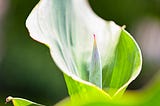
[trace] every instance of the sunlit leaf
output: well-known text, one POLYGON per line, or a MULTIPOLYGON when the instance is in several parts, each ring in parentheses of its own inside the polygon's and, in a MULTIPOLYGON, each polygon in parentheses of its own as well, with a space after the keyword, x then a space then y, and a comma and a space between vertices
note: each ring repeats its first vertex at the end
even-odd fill
MULTIPOLYGON (((160 104, 159 99, 160 101, 160 73, 157 73, 153 79, 143 88, 138 90, 131 91, 127 91, 123 96, 122 98, 116 100, 114 99, 106 100, 102 97, 98 97, 96 100, 95 97, 90 96, 90 100, 86 101, 85 102, 85 98, 84 101, 79 97, 74 97, 78 100, 75 101, 79 103, 75 105, 78 106, 150 106, 154 105, 155 106, 159 106, 160 104), (101 100, 102 99, 104 100, 101 100)), ((72 102, 70 98, 66 98, 68 99, 63 100, 55 105, 56 106, 75 106, 74 102, 72 102)), ((96 91, 92 92, 92 93, 96 94, 97 93, 96 91)))
POLYGON ((129 83, 137 77, 141 69, 142 61, 141 53, 139 48, 134 40, 130 35, 131 34, 127 33, 123 28, 121 31, 120 37, 118 43, 114 52, 114 54, 110 60, 109 64, 106 64, 106 65, 103 70, 103 88, 107 88, 106 89, 110 94, 115 96, 119 93, 123 93, 123 92, 129 83), (118 92, 117 90, 118 88, 118 92))
MULTIPOLYGON (((67 76, 65 76, 66 80, 69 81, 74 82, 73 85, 69 85, 72 86, 74 86, 81 85, 78 90, 75 89, 73 93, 72 91, 74 100, 73 98, 72 102, 70 98, 67 98, 53 106, 152 106, 154 103, 154 106, 159 106, 160 104, 159 99, 160 101, 160 76, 159 78, 160 74, 158 72, 154 79, 150 81, 150 82, 147 86, 140 90, 131 91, 127 91, 123 96, 122 98, 118 100, 114 100, 109 97, 109 95, 107 95, 104 93, 101 94, 101 90, 96 87, 96 86, 85 84, 86 83, 79 84, 79 81, 77 82, 71 78, 70 78, 67 76), (78 92, 83 92, 79 96, 78 92), (84 87, 85 86, 87 87, 84 87)), ((14 105, 15 106, 45 106, 20 98, 16 98, 8 97, 6 100, 6 102, 12 101, 14 105)))
POLYGON ((8 102, 12 101, 13 105, 16 106, 43 106, 45 105, 38 104, 25 99, 19 98, 15 98, 8 96, 10 97, 6 98, 6 102, 8 102))
POLYGON ((71 98, 73 104, 76 105, 89 102, 92 100, 99 100, 104 102, 105 101, 110 101, 112 98, 106 93, 101 89, 94 85, 85 81, 79 79, 68 77, 70 76, 64 75, 65 77, 65 81, 66 79, 67 87, 70 95, 71 95, 70 99, 71 98), (78 98, 78 102, 77 100, 78 98))

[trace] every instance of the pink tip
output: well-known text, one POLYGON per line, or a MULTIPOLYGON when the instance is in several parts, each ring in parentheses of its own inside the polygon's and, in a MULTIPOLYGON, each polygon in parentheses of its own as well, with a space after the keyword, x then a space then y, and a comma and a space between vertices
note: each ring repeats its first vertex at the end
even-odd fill
POLYGON ((94 46, 96 46, 96 36, 97 35, 93 34, 94 40, 94 46))
POLYGON ((94 33, 94 36, 93 34, 95 40, 96 36, 94 33))

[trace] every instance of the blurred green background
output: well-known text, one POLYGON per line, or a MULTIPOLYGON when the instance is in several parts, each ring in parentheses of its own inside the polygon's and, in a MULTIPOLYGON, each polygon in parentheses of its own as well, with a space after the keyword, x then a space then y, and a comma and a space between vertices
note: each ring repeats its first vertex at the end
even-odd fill
MULTIPOLYGON (((4 106, 5 98, 8 96, 20 97, 24 98, 43 104, 51 106, 57 102, 68 96, 66 87, 65 82, 63 78, 63 74, 59 70, 52 60, 49 51, 47 47, 31 39, 25 26, 25 21, 32 9, 38 2, 40 0, 0 0, 0 105, 4 106)), ((115 21, 118 25, 127 25, 126 29, 132 34, 139 44, 143 54, 143 68, 141 73, 137 79, 131 83, 128 89, 140 89, 149 82, 159 69, 160 65, 160 27, 160 0, 89 0, 91 6, 96 13, 101 17, 107 20, 111 20, 115 21)), ((9 106, 9 104, 5 105, 9 106)))

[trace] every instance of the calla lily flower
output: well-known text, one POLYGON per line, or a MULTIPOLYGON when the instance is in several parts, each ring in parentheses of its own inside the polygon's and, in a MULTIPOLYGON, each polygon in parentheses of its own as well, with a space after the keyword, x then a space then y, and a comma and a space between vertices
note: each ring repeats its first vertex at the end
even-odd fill
POLYGON ((56 64, 64 74, 68 89, 71 99, 75 95, 82 99, 94 96, 98 97, 102 94, 104 98, 112 98, 117 97, 122 95, 129 84, 137 77, 140 72, 142 63, 141 52, 136 42, 131 36, 124 28, 117 25, 112 21, 106 21, 97 16, 91 9, 87 0, 41 0, 32 11, 27 20, 26 25, 32 38, 48 46, 50 49, 51 54, 53 59, 56 64))

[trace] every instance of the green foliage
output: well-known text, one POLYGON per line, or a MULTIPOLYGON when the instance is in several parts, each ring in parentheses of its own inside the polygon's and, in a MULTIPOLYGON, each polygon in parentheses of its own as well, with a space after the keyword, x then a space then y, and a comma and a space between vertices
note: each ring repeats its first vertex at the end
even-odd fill
POLYGON ((103 88, 107 88, 107 90, 105 91, 109 92, 110 95, 112 95, 116 96, 116 94, 124 92, 124 91, 129 83, 136 78, 139 73, 141 69, 142 61, 141 54, 139 48, 134 40, 130 35, 130 34, 126 32, 126 31, 122 29, 118 43, 114 52, 114 54, 110 60, 109 64, 106 65, 103 72, 103 88))
POLYGON ((87 100, 82 98, 87 96, 84 95, 83 97, 75 96, 74 97, 65 99, 57 104, 55 105, 58 106, 90 106, 150 106, 154 104, 154 106, 159 106, 160 104, 159 99, 160 101, 160 76, 159 72, 155 77, 147 86, 140 90, 132 91, 127 91, 121 98, 117 99, 112 99, 106 98, 103 96, 95 96, 98 91, 99 90, 95 90, 92 95, 87 92, 85 93, 91 95, 87 100), (70 99, 74 98, 75 100, 75 102, 74 102, 70 99))
MULTIPOLYGON (((123 97, 117 100, 113 100, 109 98, 106 98, 105 94, 103 95, 99 95, 99 91, 101 91, 93 87, 89 87, 89 86, 82 83, 81 85, 83 90, 84 95, 81 97, 80 97, 77 95, 74 96, 75 102, 71 101, 71 98, 67 98, 56 104, 55 106, 152 106, 154 103, 154 106, 159 106, 160 104, 159 99, 160 101, 160 75, 158 72, 157 74, 153 80, 144 88, 139 91, 127 91, 123 96, 123 97), (88 86, 88 89, 84 89, 87 88, 87 87, 83 88, 83 86, 88 86), (89 91, 90 93, 87 92, 89 91), (87 95, 88 93, 89 95, 87 95), (84 96, 84 100, 83 98, 84 96), (86 90, 86 92, 85 91, 86 90)), ((12 101, 14 105, 15 106, 45 106, 43 105, 37 104, 27 100, 19 98, 13 98, 9 97, 8 99, 7 97, 7 102, 12 101)), ((65 77, 67 81, 74 81, 76 86, 76 84, 77 82, 74 80, 66 76, 65 77)), ((76 90, 75 92, 77 92, 76 90)), ((81 87, 80 88, 81 90, 81 87)))
POLYGON ((43 106, 45 105, 38 104, 25 99, 19 98, 14 98, 9 96, 6 100, 6 102, 8 102, 12 101, 13 105, 16 106, 43 106))

